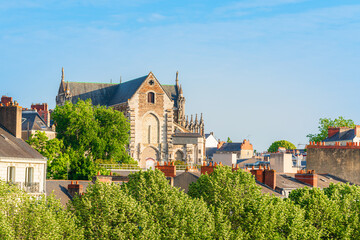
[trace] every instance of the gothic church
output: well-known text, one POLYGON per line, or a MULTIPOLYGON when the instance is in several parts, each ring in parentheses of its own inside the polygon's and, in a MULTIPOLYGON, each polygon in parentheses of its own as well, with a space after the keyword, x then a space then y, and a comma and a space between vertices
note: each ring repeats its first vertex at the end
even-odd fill
POLYGON ((62 74, 60 86, 56 100, 56 104, 61 106, 67 101, 75 103, 80 99, 82 100, 91 99, 94 105, 102 105, 113 108, 124 113, 129 120, 131 126, 130 137, 129 152, 133 159, 137 160, 141 168, 146 168, 153 167, 156 161, 168 161, 180 160, 189 164, 201 164, 205 156, 204 121, 201 113, 200 119, 196 116, 194 121, 192 115, 190 121, 185 116, 185 98, 176 72, 176 78, 175 85, 161 85, 152 72, 145 76, 122 83, 117 84, 105 83, 65 82, 64 77, 64 71, 62 68, 62 74))

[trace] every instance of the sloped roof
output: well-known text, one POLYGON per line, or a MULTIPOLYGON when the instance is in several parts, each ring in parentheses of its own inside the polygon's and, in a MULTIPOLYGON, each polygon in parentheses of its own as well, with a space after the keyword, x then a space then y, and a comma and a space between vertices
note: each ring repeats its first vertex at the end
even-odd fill
MULTIPOLYGON (((46 195, 48 196, 52 194, 54 195, 56 199, 59 199, 63 206, 66 207, 66 204, 72 199, 67 190, 69 184, 71 184, 71 180, 46 180, 46 195)), ((86 189, 90 183, 90 181, 85 181, 79 180, 78 183, 83 186, 83 192, 86 192, 86 189)))
POLYGON ((52 131, 51 129, 46 126, 46 124, 39 114, 35 111, 22 111, 22 130, 35 130, 48 131, 52 131))
POLYGON ((93 105, 108 105, 108 101, 110 100, 113 95, 119 84, 101 83, 97 83, 75 82, 68 82, 71 95, 72 95, 72 103, 75 103, 80 99, 85 101, 87 99, 91 99, 93 105))
POLYGON ((219 151, 227 151, 231 152, 236 151, 241 151, 241 149, 242 143, 225 143, 220 147, 219 151))
POLYGON ((117 85, 117 88, 112 97, 108 103, 109 107, 110 106, 124 102, 125 102, 132 97, 141 85, 146 79, 149 76, 147 75, 136 79, 125 82, 117 85))
POLYGON ((202 135, 198 133, 194 133, 188 132, 184 133, 186 132, 177 132, 171 136, 176 137, 202 137, 202 135))
POLYGON ((329 138, 328 136, 324 141, 325 142, 342 141, 353 140, 355 137, 355 130, 353 129, 349 129, 348 131, 347 129, 345 133, 342 133, 342 134, 340 138, 340 132, 338 132, 329 138))
POLYGON ((163 88, 166 93, 173 102, 174 100, 174 106, 177 107, 177 103, 178 93, 177 89, 175 85, 162 85, 163 88))
POLYGON ((1 125, 0 126, 0 157, 11 158, 28 158, 29 160, 34 159, 45 159, 44 157, 23 140, 15 137, 11 134, 1 125))
POLYGON ((206 150, 206 157, 208 158, 212 158, 214 153, 216 153, 217 149, 218 151, 217 147, 207 147, 206 150))

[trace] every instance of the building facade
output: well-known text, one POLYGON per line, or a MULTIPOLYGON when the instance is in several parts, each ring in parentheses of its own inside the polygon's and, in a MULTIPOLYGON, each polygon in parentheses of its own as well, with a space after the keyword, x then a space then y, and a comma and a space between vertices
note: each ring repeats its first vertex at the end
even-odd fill
POLYGON ((116 110, 123 112, 128 119, 131 127, 130 136, 129 153, 131 157, 139 162, 140 167, 146 168, 153 167, 156 161, 173 161, 178 160, 186 162, 188 164, 200 164, 204 159, 205 144, 204 135, 204 121, 201 113, 200 118, 191 116, 190 121, 185 114, 185 99, 181 85, 179 84, 178 73, 176 75, 175 85, 161 85, 152 72, 145 76, 122 83, 117 84, 93 83, 65 82, 64 77, 64 71, 62 71, 62 76, 58 94, 56 98, 56 104, 62 106, 67 101, 74 103, 80 100, 91 99, 94 105, 101 105, 114 108, 116 110))

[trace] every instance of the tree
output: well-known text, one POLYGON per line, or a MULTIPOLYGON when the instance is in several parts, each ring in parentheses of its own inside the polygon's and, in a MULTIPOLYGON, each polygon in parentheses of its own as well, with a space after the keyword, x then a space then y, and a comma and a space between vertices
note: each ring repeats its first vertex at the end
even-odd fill
POLYGON ((349 119, 345 119, 341 116, 337 118, 336 117, 333 121, 331 118, 320 118, 319 121, 319 125, 318 130, 319 128, 319 133, 315 134, 309 134, 305 137, 308 137, 310 142, 320 142, 327 138, 328 136, 328 128, 331 127, 345 127, 354 128, 355 124, 353 120, 349 119))
POLYGON ((230 137, 227 138, 227 143, 232 143, 232 139, 231 141, 230 137))
POLYGON ((103 106, 93 106, 90 99, 85 101, 80 100, 75 104, 68 102, 63 106, 57 106, 53 113, 53 118, 56 125, 57 137, 63 141, 66 147, 70 147, 76 151, 83 153, 92 160, 101 159, 113 160, 126 163, 130 161, 130 158, 126 151, 129 139, 130 126, 127 120, 122 113, 111 108, 107 108, 103 106))
POLYGON ((71 204, 70 210, 77 216, 79 227, 83 227, 85 239, 157 239, 158 228, 150 219, 147 212, 141 204, 127 194, 121 189, 120 185, 114 184, 100 183, 98 182, 91 185, 87 188, 86 194, 80 197, 75 197, 71 204))
POLYGON ((331 184, 329 187, 322 190, 318 188, 304 188, 293 190, 289 195, 289 199, 305 210, 305 219, 309 221, 318 231, 320 237, 324 239, 359 239, 360 237, 359 217, 360 205, 359 201, 360 199, 360 188, 357 186, 351 186, 347 184, 331 184))
POLYGON ((68 152, 63 143, 63 141, 56 138, 49 140, 44 132, 36 131, 35 135, 31 135, 27 142, 28 143, 41 154, 48 159, 47 164, 47 179, 67 179, 68 170, 70 162, 70 158, 68 152))
POLYGON ((83 233, 82 228, 76 225, 76 219, 74 215, 64 209, 59 201, 52 196, 44 196, 37 198, 33 197, 17 188, 15 185, 10 186, 4 182, 0 180, 0 239, 73 239, 83 239, 83 233))
POLYGON ((239 238, 246 239, 282 239, 286 238, 297 239, 311 239, 316 236, 312 233, 312 228, 307 226, 304 220, 304 212, 292 203, 276 197, 271 197, 267 195, 262 195, 260 188, 256 184, 254 178, 250 173, 240 170, 232 172, 231 167, 218 167, 210 175, 204 174, 195 182, 190 185, 189 191, 189 195, 197 199, 204 199, 215 216, 215 219, 222 220, 216 222, 216 229, 220 234, 215 238, 224 238, 224 233, 231 232, 227 238, 235 239, 239 238))
POLYGON ((279 140, 281 141, 276 141, 271 144, 268 150, 268 152, 277 152, 279 147, 282 147, 286 149, 296 149, 295 145, 292 143, 288 141, 284 140, 279 140))
POLYGON ((150 170, 133 173, 129 176, 129 182, 123 185, 123 189, 146 209, 151 220, 159 225, 159 239, 211 239, 214 233, 214 219, 205 202, 200 199, 192 199, 185 193, 176 188, 170 186, 169 182, 161 171, 157 170, 150 170))

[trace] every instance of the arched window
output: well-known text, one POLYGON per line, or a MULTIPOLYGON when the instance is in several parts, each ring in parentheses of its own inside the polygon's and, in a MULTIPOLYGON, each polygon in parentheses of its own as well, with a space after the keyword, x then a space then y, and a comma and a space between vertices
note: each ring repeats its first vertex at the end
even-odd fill
POLYGON ((179 150, 178 150, 175 155, 175 160, 179 161, 183 161, 183 153, 179 150))
POLYGON ((150 103, 154 103, 155 101, 155 94, 153 92, 149 92, 148 95, 148 102, 150 103))

